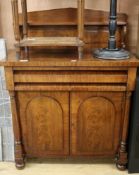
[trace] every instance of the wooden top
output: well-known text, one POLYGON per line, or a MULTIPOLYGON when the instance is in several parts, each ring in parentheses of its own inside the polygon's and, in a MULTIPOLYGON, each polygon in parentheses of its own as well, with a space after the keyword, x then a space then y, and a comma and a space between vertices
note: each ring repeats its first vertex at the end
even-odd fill
POLYGON ((92 55, 87 53, 85 54, 84 55, 82 60, 79 60, 77 55, 71 53, 69 54, 65 54, 47 55, 47 53, 41 54, 38 53, 40 52, 37 52, 30 56, 30 61, 17 61, 16 59, 15 52, 13 51, 9 51, 8 54, 8 60, 6 61, 0 61, 0 66, 10 67, 14 66, 29 67, 33 66, 38 67, 138 67, 139 65, 139 59, 138 59, 134 56, 133 55, 130 59, 124 60, 115 61, 113 60, 103 60, 94 58, 92 55))
MULTIPOLYGON (((42 11, 28 12, 28 21, 29 25, 35 26, 38 25, 44 26, 45 25, 77 25, 77 9, 75 8, 65 8, 61 9, 57 9, 49 10, 42 11)), ((92 9, 86 9, 85 12, 85 25, 108 25, 109 21, 109 12, 90 10, 92 9)), ((125 14, 120 14, 122 13, 118 14, 118 20, 117 18, 118 24, 119 25, 126 25, 127 23, 127 15, 125 14)), ((20 21, 20 25, 22 25, 22 18, 21 14, 19 15, 20 21)))

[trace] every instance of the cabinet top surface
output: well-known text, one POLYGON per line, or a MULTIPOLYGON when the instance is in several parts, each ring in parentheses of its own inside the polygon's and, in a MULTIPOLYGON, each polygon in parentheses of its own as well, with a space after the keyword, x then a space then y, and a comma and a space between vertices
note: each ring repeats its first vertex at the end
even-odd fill
POLYGON ((0 66, 9 67, 17 67, 15 66, 28 67, 32 66, 47 67, 138 67, 139 65, 139 58, 138 60, 135 56, 131 56, 131 58, 126 60, 104 60, 95 58, 90 54, 85 53, 83 59, 79 60, 75 54, 54 54, 49 55, 45 54, 47 53, 43 54, 36 53, 32 55, 31 54, 30 61, 20 61, 16 60, 16 58, 15 51, 12 50, 8 52, 8 57, 6 61, 0 61, 0 66))

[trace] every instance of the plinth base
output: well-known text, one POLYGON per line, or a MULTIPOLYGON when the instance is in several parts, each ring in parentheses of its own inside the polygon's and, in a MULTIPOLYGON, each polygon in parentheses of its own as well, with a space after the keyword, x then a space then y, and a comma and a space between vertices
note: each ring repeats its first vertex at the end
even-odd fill
POLYGON ((130 55, 131 54, 127 51, 123 49, 116 49, 112 50, 105 48, 104 49, 100 49, 94 50, 96 51, 92 54, 97 58, 109 60, 118 60, 129 59, 130 55))

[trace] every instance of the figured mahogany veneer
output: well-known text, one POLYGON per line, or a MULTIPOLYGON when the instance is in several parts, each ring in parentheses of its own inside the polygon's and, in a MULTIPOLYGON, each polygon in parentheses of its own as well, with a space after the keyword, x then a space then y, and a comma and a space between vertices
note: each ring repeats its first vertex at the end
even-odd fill
MULTIPOLYGON (((133 55, 129 60, 111 61, 101 60, 97 59, 92 56, 92 48, 106 47, 108 34, 108 13, 99 11, 85 10, 85 30, 84 39, 85 43, 83 59, 79 60, 74 48, 69 50, 66 46, 60 50, 57 47, 53 48, 47 48, 30 49, 30 60, 16 60, 15 52, 9 52, 8 60, 4 62, 0 62, 0 65, 5 67, 7 86, 11 99, 12 113, 15 142, 15 157, 16 167, 21 170, 25 165, 25 158, 70 157, 100 157, 117 158, 116 164, 119 169, 124 170, 127 164, 127 141, 131 95, 135 87, 136 73, 139 62, 133 55)), ((28 37, 63 36, 68 36, 75 37, 77 34, 77 14, 75 9, 60 9, 40 12, 32 12, 28 13, 28 37)), ((123 14, 119 14, 118 18, 117 41, 118 46, 125 46, 127 17, 123 14)), ((15 28, 15 34, 20 32, 20 35, 15 35, 19 41, 18 36, 23 37, 22 33, 23 29, 22 21, 20 15, 15 15, 20 18, 19 23, 20 28, 15 28)))
POLYGON ((24 157, 31 158, 64 157, 74 157, 83 156, 117 158, 117 167, 122 170, 125 169, 127 162, 127 142, 129 118, 130 106, 130 101, 132 93, 135 87, 136 72, 139 65, 139 61, 134 57, 128 60, 114 61, 105 61, 92 58, 91 54, 85 54, 83 60, 78 60, 77 56, 73 54, 51 55, 32 55, 31 61, 27 62, 15 60, 15 52, 10 52, 8 61, 4 62, 0 62, 5 68, 7 87, 10 93, 11 99, 12 110, 15 141, 15 157, 16 167, 20 169, 25 166, 24 157))

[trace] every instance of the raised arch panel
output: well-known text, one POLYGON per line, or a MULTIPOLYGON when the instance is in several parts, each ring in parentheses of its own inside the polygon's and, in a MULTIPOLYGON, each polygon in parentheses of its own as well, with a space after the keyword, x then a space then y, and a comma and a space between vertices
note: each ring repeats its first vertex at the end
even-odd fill
POLYGON ((21 105, 20 118, 22 121, 22 133, 25 145, 25 150, 27 150, 27 154, 32 156, 32 155, 36 157, 45 157, 49 155, 65 155, 69 153, 68 136, 69 128, 68 103, 68 97, 67 93, 38 93, 28 92, 24 93, 20 92, 18 95, 20 99, 24 99, 24 104, 20 101, 19 105, 21 105))
POLYGON ((119 143, 120 137, 120 125, 122 117, 122 107, 121 109, 122 100, 125 96, 121 93, 97 93, 90 92, 86 93, 74 93, 71 95, 72 103, 71 101, 72 131, 72 145, 71 143, 72 154, 75 155, 115 155, 118 150, 119 143))
POLYGON ((114 128, 115 116, 115 110, 114 106, 108 99, 101 97, 92 97, 87 99, 80 105, 79 110, 77 115, 78 119, 77 124, 77 132, 80 133, 80 137, 78 137, 78 143, 79 149, 82 153, 82 151, 92 152, 96 151, 100 152, 105 151, 111 151, 113 148, 113 141, 112 143, 113 137, 114 128), (84 138, 84 144, 81 143, 83 142, 82 138, 84 138), (105 139, 105 140, 103 139, 104 137, 105 139))
POLYGON ((62 136, 64 132, 63 129, 63 112, 61 107, 59 103, 54 99, 50 97, 40 96, 33 98, 29 104, 27 105, 26 114, 25 114, 28 121, 28 133, 32 134, 29 136, 32 138, 33 138, 28 146, 31 148, 29 149, 35 152, 37 149, 39 152, 50 151, 62 151, 63 149, 63 140, 62 136), (35 143, 36 147, 33 146, 35 143), (31 115, 31 119, 30 117, 31 115), (35 134, 35 138, 34 136, 35 134))

